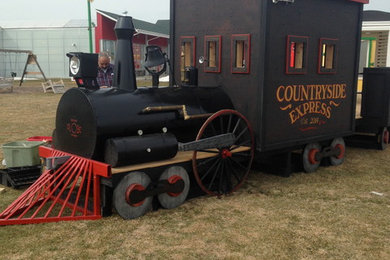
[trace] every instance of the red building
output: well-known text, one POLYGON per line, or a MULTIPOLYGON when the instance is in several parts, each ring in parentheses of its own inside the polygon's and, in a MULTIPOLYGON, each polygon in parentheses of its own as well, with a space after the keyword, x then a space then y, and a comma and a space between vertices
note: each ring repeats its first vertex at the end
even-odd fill
MULTIPOLYGON (((149 45, 157 45, 161 47, 164 52, 168 52, 169 32, 169 20, 158 20, 155 24, 135 19, 133 19, 133 23, 136 30, 133 41, 134 59, 136 71, 137 75, 144 75, 145 71, 142 65, 145 57, 145 47, 149 45)), ((95 29, 95 52, 107 51, 111 56, 113 61, 115 58, 115 44, 116 38, 114 30, 115 23, 120 15, 104 11, 97 10, 97 25, 95 29)))

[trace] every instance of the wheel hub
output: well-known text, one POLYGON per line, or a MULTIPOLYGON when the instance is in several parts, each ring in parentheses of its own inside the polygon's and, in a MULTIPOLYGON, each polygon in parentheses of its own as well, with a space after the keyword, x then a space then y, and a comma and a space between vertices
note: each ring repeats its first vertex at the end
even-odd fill
MULTIPOLYGON (((184 181, 181 177, 177 175, 172 175, 174 176, 169 177, 167 180, 169 184, 173 185, 175 184, 179 181, 184 181)), ((182 191, 180 192, 176 192, 178 193, 172 192, 167 192, 168 195, 172 197, 178 197, 182 192, 182 191)))
POLYGON ((383 141, 385 144, 389 144, 389 142, 390 136, 389 131, 385 130, 383 134, 383 141))
POLYGON ((310 164, 314 165, 315 164, 319 163, 319 162, 316 158, 317 153, 320 152, 318 149, 311 149, 309 153, 308 157, 310 164))
POLYGON ((145 187, 139 184, 131 184, 127 189, 125 194, 126 202, 130 205, 134 207, 138 207, 142 205, 145 201, 145 196, 142 196, 142 192, 145 191, 145 187))
POLYGON ((221 153, 222 158, 224 159, 232 157, 232 152, 227 149, 223 149, 221 153))
POLYGON ((345 154, 345 148, 342 144, 338 144, 334 147, 339 150, 339 154, 335 157, 338 159, 340 159, 344 158, 345 154))

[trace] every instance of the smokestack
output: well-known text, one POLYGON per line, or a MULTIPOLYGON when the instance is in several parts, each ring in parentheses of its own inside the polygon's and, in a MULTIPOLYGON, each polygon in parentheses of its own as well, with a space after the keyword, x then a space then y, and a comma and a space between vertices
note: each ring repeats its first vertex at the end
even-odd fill
POLYGON ((131 92, 135 91, 137 87, 136 82, 134 62, 132 45, 133 41, 133 36, 135 32, 135 29, 133 24, 132 17, 126 16, 121 16, 117 21, 114 29, 116 34, 117 39, 116 46, 115 62, 114 77, 114 81, 113 86, 130 91, 131 92))

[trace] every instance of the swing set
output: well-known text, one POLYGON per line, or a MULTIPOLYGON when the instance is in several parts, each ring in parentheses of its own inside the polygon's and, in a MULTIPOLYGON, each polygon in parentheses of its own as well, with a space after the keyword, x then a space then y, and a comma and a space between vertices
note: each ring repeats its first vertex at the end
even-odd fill
MULTIPOLYGON (((43 71, 38 62, 37 57, 31 50, 20 50, 4 49, 0 49, 0 53, 11 54, 11 53, 15 54, 15 58, 13 62, 12 61, 11 56, 9 56, 9 61, 11 70, 11 78, 13 78, 17 76, 17 74, 16 70, 18 54, 23 54, 23 53, 27 54, 27 58, 23 71, 19 85, 20 87, 27 75, 42 75, 43 78, 46 83, 47 79, 43 71), (38 67, 39 71, 28 71, 29 65, 35 65, 38 67)), ((4 74, 6 74, 6 69, 4 69, 4 74)))

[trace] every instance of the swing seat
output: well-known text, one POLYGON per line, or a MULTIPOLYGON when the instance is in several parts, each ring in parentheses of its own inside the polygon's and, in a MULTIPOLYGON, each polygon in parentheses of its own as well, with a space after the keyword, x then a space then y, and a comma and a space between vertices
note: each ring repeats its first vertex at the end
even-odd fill
POLYGON ((49 81, 47 81, 42 83, 42 88, 43 86, 44 93, 46 93, 50 91, 57 94, 58 93, 64 93, 65 91, 65 86, 63 81, 62 79, 58 81, 47 80, 49 81))

